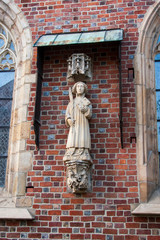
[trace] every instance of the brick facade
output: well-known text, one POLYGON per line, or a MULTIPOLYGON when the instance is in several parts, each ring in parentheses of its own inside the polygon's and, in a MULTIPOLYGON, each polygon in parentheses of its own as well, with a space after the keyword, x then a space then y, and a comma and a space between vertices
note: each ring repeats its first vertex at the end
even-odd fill
MULTIPOLYGON (((121 141, 119 117, 119 71, 118 42, 49 47, 44 47, 44 55, 41 112, 40 145, 37 151, 33 124, 36 89, 36 82, 31 83, 27 119, 31 125, 30 132, 27 136, 26 150, 32 154, 32 168, 27 172, 26 197, 32 198, 32 207, 36 210, 35 219, 31 221, 5 220, 0 220, 0 240, 13 239, 61 239, 130 240, 160 240, 160 216, 132 216, 132 205, 140 203, 140 194, 137 170, 136 140, 137 136, 136 127, 136 89, 133 71, 134 67, 134 57, 136 53, 139 35, 139 29, 147 11, 157 1, 145 0, 88 0, 66 0, 62 1, 42 0, 14 0, 15 4, 20 8, 27 20, 32 34, 33 44, 42 34, 53 33, 89 31, 120 28, 124 30, 124 38, 122 42, 121 58, 122 66, 122 92, 123 114, 123 135, 124 147, 121 149, 121 141), (92 102, 93 116, 90 122, 92 149, 91 153, 93 161, 92 180, 92 191, 85 194, 72 194, 66 192, 66 168, 63 161, 68 131, 64 121, 66 107, 69 101, 68 92, 69 86, 74 85, 66 81, 67 65, 67 60, 71 54, 83 52, 92 58, 93 70, 93 79, 87 83, 89 89, 87 97, 92 102)), ((34 47, 31 74, 36 74, 37 49, 34 47)))

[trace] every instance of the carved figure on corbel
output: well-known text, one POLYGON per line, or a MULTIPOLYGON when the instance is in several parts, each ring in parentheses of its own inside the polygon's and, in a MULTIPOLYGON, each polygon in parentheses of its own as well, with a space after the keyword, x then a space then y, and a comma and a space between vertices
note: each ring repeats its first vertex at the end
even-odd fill
POLYGON ((78 82, 74 84, 73 88, 69 90, 70 101, 67 107, 65 120, 66 124, 70 129, 69 130, 68 138, 66 147, 67 149, 65 155, 63 159, 66 164, 67 168, 67 187, 68 191, 75 193, 81 193, 86 192, 91 190, 91 172, 92 160, 90 155, 91 143, 89 123, 89 119, 91 118, 92 114, 92 107, 91 103, 85 96, 88 90, 87 85, 83 82, 78 82), (77 96, 73 99, 72 93, 77 96))

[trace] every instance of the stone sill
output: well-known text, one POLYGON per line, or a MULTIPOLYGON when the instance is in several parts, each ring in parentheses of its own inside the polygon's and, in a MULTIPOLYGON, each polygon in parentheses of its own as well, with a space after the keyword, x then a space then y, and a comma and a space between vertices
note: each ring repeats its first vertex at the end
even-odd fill
POLYGON ((133 216, 134 215, 160 215, 160 204, 154 204, 146 203, 142 203, 132 211, 133 216))
POLYGON ((137 205, 132 205, 132 214, 135 215, 160 215, 160 188, 158 188, 152 195, 148 203, 141 203, 137 205))
POLYGON ((21 208, 12 208, 6 207, 2 208, 1 206, 0 211, 0 219, 4 219, 2 220, 8 219, 21 220, 19 219, 27 220, 31 220, 35 219, 35 211, 33 209, 21 208))

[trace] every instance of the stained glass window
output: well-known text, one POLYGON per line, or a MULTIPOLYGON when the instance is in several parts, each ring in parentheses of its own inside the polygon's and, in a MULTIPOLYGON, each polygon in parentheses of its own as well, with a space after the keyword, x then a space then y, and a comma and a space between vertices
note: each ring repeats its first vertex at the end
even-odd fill
POLYGON ((14 74, 16 58, 14 46, 10 35, 6 28, 4 27, 0 24, 0 187, 4 187, 5 185, 5 181, 6 171, 8 152, 9 132, 11 115, 12 99, 13 88, 14 80, 14 74))

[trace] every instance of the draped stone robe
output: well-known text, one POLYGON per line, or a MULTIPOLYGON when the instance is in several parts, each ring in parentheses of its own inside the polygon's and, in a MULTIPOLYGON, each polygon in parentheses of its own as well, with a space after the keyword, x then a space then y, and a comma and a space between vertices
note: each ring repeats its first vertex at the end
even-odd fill
POLYGON ((79 148, 90 149, 91 147, 91 142, 89 124, 88 119, 90 119, 92 114, 92 107, 90 102, 86 97, 82 96, 77 96, 74 100, 73 98, 73 102, 74 103, 70 102, 67 107, 65 120, 67 125, 68 126, 69 126, 68 121, 69 118, 73 120, 74 122, 75 123, 71 126, 70 127, 67 143, 66 148, 79 148), (87 107, 87 111, 84 113, 80 112, 82 111, 79 109, 83 107, 87 107))

